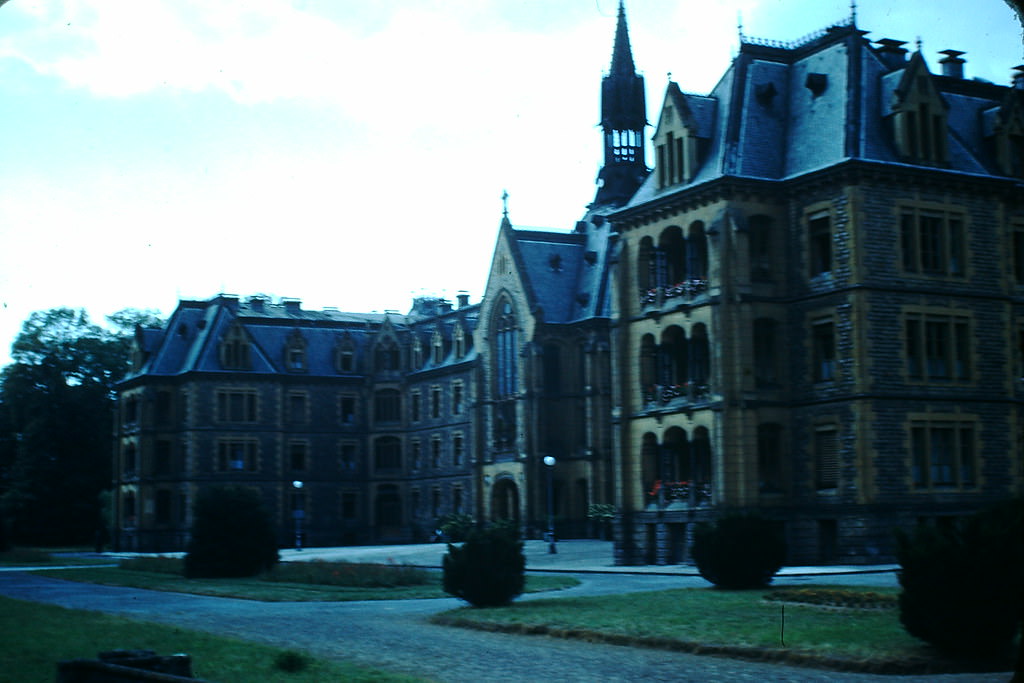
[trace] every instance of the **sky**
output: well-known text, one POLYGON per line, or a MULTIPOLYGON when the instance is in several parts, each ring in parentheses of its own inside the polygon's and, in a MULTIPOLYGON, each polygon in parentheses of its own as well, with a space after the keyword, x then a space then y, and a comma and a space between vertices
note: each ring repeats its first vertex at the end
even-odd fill
MULTIPOLYGON (((509 217, 515 226, 570 230, 593 196, 601 158, 599 82, 610 64, 618 0, 12 0, 0 3, 0 366, 9 362, 9 345, 31 312, 62 306, 86 309, 95 322, 127 306, 171 314, 180 299, 207 299, 221 292, 302 299, 303 308, 408 312, 413 296, 454 296, 464 289, 476 303, 484 288, 507 189, 509 217)), ((707 94, 727 69, 738 48, 738 34, 792 42, 851 16, 850 0, 626 0, 633 59, 646 80, 649 117, 659 108, 669 74, 687 92, 707 94)), ((1013 66, 1024 63, 1020 23, 1005 0, 859 0, 857 25, 873 39, 919 40, 932 72, 940 71, 938 51, 951 48, 966 52, 966 76, 1009 85, 1013 66)))

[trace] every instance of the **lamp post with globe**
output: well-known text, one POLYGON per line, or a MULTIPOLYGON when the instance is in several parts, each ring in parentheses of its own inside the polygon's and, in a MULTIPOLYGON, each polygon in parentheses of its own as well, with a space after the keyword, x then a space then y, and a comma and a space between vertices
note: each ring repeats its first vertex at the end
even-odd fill
POLYGON ((549 554, 556 554, 557 552, 553 520, 553 469, 556 462, 555 457, 548 455, 543 458, 543 462, 547 467, 548 474, 547 483, 548 530, 547 535, 549 542, 549 554))

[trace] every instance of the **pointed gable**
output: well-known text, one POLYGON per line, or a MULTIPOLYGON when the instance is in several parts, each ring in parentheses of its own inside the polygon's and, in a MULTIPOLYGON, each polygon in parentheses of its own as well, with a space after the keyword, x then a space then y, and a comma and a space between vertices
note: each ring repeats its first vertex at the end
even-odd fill
POLYGON ((923 57, 919 52, 915 52, 900 76, 898 83, 892 93, 890 107, 892 118, 892 129, 893 141, 900 159, 921 163, 943 164, 949 160, 949 149, 947 116, 949 105, 939 91, 923 57))

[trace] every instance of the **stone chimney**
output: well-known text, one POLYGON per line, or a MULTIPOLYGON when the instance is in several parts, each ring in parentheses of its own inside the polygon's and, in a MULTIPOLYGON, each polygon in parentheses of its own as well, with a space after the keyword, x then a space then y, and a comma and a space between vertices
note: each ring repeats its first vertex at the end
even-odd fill
POLYGON ((939 52, 947 56, 939 61, 942 66, 942 74, 945 76, 960 79, 964 79, 964 68, 965 60, 960 57, 965 52, 949 49, 939 52))
POLYGON ((469 305, 469 294, 464 291, 460 291, 457 295, 458 307, 461 308, 465 307, 469 305))
POLYGON ((876 54, 890 70, 895 70, 901 68, 905 65, 907 49, 902 47, 907 42, 887 38, 876 41, 877 46, 876 54))
POLYGON ((1012 79, 1012 88, 1024 90, 1024 64, 1014 67, 1014 73, 1012 79))

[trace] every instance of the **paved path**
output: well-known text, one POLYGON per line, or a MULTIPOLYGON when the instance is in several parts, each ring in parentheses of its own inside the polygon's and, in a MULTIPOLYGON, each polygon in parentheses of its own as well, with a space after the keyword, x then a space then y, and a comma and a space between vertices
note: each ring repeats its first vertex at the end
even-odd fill
MULTIPOLYGON (((1010 674, 896 677, 841 673, 684 654, 538 637, 488 633, 435 626, 427 620, 430 615, 461 605, 454 599, 342 603, 267 603, 74 583, 18 572, 0 574, 0 595, 82 609, 91 609, 307 651, 326 658, 350 660, 439 681, 649 681, 796 682, 827 681, 869 683, 944 681, 963 683, 1005 683, 1010 674)), ((631 574, 582 574, 582 585, 561 594, 593 594, 705 584, 697 577, 631 574)))

